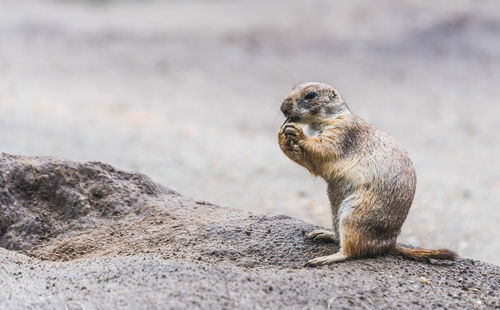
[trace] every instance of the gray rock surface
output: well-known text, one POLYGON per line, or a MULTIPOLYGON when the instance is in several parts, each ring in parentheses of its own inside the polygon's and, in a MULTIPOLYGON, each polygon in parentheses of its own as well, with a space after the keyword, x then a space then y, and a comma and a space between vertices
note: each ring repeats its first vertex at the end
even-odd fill
POLYGON ((412 261, 391 255, 370 259, 354 260, 332 266, 304 269, 303 264, 310 258, 331 253, 337 249, 335 244, 317 243, 304 239, 304 234, 316 227, 290 217, 262 215, 216 206, 206 202, 193 200, 155 183, 144 175, 123 172, 103 163, 76 163, 48 157, 26 157, 2 154, 0 162, 0 309, 108 309, 112 308, 131 309, 181 308, 226 309, 285 308, 289 309, 386 308, 500 308, 499 295, 500 267, 462 257, 453 264, 443 263, 431 264, 412 261))

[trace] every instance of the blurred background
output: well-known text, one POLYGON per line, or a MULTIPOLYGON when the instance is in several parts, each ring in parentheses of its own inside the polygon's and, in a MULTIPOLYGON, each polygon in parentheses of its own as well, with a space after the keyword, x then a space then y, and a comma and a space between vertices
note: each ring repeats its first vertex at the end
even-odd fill
POLYGON ((500 187, 499 140, 500 120, 500 8, 497 1, 316 1, 259 1, 217 0, 191 1, 34 1, 0 0, 0 143, 2 152, 27 155, 53 155, 79 161, 103 161, 122 169, 141 172, 187 196, 223 205, 261 213, 286 214, 323 226, 330 227, 330 213, 325 184, 285 157, 276 143, 276 132, 284 120, 279 111, 280 102, 298 81, 323 81, 334 85, 343 95, 352 110, 377 127, 396 137, 408 150, 416 166, 418 182, 416 198, 398 241, 429 248, 445 247, 457 250, 463 256, 500 264, 500 187))

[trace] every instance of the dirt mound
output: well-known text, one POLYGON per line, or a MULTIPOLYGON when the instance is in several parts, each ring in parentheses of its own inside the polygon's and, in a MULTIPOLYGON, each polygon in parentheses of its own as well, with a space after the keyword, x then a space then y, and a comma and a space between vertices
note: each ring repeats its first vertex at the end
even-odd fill
MULTIPOLYGON (((190 259, 202 262, 206 256, 212 261, 234 261, 242 265, 268 264, 299 267, 304 261, 303 252, 310 252, 311 257, 319 253, 310 243, 304 243, 304 232, 313 228, 287 216, 263 216, 219 207, 206 202, 196 202, 153 182, 147 176, 119 171, 108 165, 100 163, 75 163, 52 158, 40 157, 31 158, 2 154, 0 162, 1 194, 2 207, 0 215, 1 231, 0 246, 45 260, 64 261, 85 257, 150 253, 160 254, 163 258, 190 259), (288 247, 292 241, 298 249, 288 247)), ((331 244, 320 253, 324 253, 336 250, 331 244)))
POLYGON ((316 227, 290 217, 259 215, 216 206, 206 202, 197 202, 153 182, 147 176, 119 171, 108 165, 100 163, 77 163, 46 157, 31 158, 2 154, 0 160, 0 247, 0 277, 12 285, 0 291, 0 303, 7 308, 32 307, 37 308, 58 307, 81 308, 112 307, 131 308, 273 308, 358 307, 362 308, 411 307, 434 307, 467 308, 500 306, 498 294, 500 274, 500 267, 460 258, 456 263, 435 265, 411 261, 395 256, 350 261, 333 266, 314 269, 301 267, 308 259, 337 251, 336 244, 310 242, 303 235, 316 227), (40 300, 40 290, 52 298, 40 300))
POLYGON ((51 241, 74 231, 85 231, 115 220, 143 214, 147 210, 142 208, 150 197, 157 197, 161 194, 177 195, 173 191, 156 184, 145 176, 118 171, 108 165, 100 163, 92 163, 78 164, 51 158, 35 157, 30 158, 1 154, 0 166, 0 246, 12 250, 20 251, 27 254, 32 252, 34 248, 45 246, 51 241))

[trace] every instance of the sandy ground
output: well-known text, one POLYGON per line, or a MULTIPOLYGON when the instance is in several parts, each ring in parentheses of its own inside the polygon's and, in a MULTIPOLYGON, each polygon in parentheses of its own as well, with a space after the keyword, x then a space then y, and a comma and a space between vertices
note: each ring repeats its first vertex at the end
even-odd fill
POLYGON ((444 261, 418 262, 393 255, 347 261, 339 264, 314 268, 303 267, 309 259, 338 252, 337 244, 305 239, 306 233, 318 227, 287 216, 263 215, 214 205, 182 196, 152 181, 146 176, 124 172, 102 163, 78 163, 50 158, 32 158, 0 154, 0 308, 5 309, 294 309, 494 309, 499 307, 500 266, 460 257, 456 262, 444 261))
POLYGON ((464 256, 500 264, 500 232, 498 228, 500 196, 499 131, 500 99, 500 24, 497 1, 372 1, 272 1, 113 1, 109 2, 75 1, 26 1, 2 0, 0 14, 0 139, 3 152, 32 155, 55 155, 82 161, 93 160, 108 162, 123 169, 142 172, 188 196, 246 210, 290 215, 320 225, 329 226, 329 209, 323 181, 312 177, 281 154, 274 135, 284 119, 279 115, 280 102, 296 82, 310 80, 330 82, 342 92, 352 110, 379 128, 390 133, 406 146, 416 166, 418 179, 416 198, 399 241, 426 247, 445 247, 457 250, 464 256))

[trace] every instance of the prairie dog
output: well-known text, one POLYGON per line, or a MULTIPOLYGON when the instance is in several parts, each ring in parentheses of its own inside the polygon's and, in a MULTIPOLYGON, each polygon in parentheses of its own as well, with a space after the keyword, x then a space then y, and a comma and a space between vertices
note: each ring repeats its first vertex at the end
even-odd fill
POLYGON ((448 249, 429 250, 404 248, 396 245, 396 240, 413 200, 416 184, 416 176, 413 164, 404 148, 392 137, 370 125, 349 110, 338 91, 328 84, 309 82, 296 85, 290 94, 282 103, 281 110, 287 119, 278 132, 278 141, 281 149, 290 159, 309 170, 311 174, 322 177, 328 185, 327 192, 331 205, 333 224, 333 231, 317 230, 307 234, 310 239, 328 239, 340 243, 340 251, 331 255, 312 259, 305 265, 312 266, 325 265, 344 261, 351 258, 369 257, 389 253, 395 253, 418 260, 441 259, 455 260, 458 254, 448 249))

